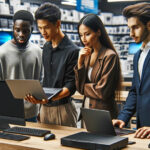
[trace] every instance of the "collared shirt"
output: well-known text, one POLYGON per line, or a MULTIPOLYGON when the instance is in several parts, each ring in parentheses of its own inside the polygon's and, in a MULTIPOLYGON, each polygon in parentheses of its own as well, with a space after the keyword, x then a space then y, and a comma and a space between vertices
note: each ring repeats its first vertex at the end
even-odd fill
POLYGON ((66 34, 64 37, 57 47, 55 48, 52 47, 52 43, 51 42, 47 42, 44 46, 43 49, 43 58, 44 72, 43 87, 49 87, 60 88, 67 87, 71 93, 71 94, 75 92, 75 78, 74 71, 73 69, 77 62, 79 49, 67 36, 66 34))
POLYGON ((141 49, 142 50, 138 63, 138 68, 140 79, 141 79, 143 67, 146 57, 150 49, 150 42, 148 42, 146 46, 143 48, 142 46, 141 49))

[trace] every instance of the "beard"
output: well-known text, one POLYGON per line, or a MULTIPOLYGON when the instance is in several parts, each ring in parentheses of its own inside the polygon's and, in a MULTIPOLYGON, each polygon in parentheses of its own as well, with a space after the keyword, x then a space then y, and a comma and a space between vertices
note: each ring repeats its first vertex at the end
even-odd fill
POLYGON ((137 43, 140 43, 146 40, 149 34, 149 32, 147 28, 146 26, 142 34, 139 42, 137 43))
POLYGON ((16 45, 19 49, 25 49, 29 41, 31 35, 25 40, 27 41, 23 43, 19 43, 17 39, 14 35, 14 34, 13 32, 13 37, 15 41, 16 45))

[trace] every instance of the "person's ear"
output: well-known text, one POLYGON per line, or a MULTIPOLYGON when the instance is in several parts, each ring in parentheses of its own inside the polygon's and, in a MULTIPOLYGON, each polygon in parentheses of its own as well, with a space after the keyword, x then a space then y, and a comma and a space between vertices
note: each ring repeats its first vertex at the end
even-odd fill
POLYGON ((56 25, 58 29, 61 25, 61 21, 59 20, 57 20, 56 25))

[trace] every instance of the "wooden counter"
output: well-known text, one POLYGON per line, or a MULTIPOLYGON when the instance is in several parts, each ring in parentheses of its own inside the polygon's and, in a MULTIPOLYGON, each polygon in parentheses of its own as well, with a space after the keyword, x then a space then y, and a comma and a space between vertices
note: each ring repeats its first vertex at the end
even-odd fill
POLYGON ((132 82, 122 82, 122 86, 125 87, 131 87, 132 86, 132 82))
MULTIPOLYGON (((41 128, 46 129, 50 129, 52 133, 53 133, 56 135, 56 139, 52 140, 46 141, 43 140, 43 137, 37 137, 31 136, 30 139, 18 142, 19 141, 14 141, 10 140, 0 139, 0 150, 80 150, 78 149, 69 147, 61 146, 60 142, 60 138, 65 136, 73 134, 81 131, 85 131, 85 129, 81 129, 68 127, 52 125, 48 125, 36 123, 27 123, 27 127, 41 128)), ((135 135, 128 135, 130 141, 136 141, 136 144, 130 145, 129 145, 125 148, 122 150, 148 150, 148 145, 150 142, 150 140, 148 139, 137 139, 133 137, 135 135)))
MULTIPOLYGON (((121 91, 120 94, 120 101, 126 101, 126 99, 128 95, 129 91, 121 91)), ((80 93, 76 91, 74 95, 71 97, 74 99, 83 100, 84 96, 80 94, 80 93)), ((117 99, 116 97, 116 101, 119 101, 117 99)))
MULTIPOLYGON (((125 91, 121 91, 120 94, 120 101, 126 101, 126 99, 128 95, 129 91, 123 90, 125 91)), ((73 100, 74 99, 83 100, 84 96, 82 95, 77 91, 76 91, 74 95, 72 95, 73 100)), ((127 87, 131 87, 132 83, 133 82, 122 82, 122 87, 125 87, 123 88, 127 87)), ((117 98, 116 99, 117 101, 117 98)))

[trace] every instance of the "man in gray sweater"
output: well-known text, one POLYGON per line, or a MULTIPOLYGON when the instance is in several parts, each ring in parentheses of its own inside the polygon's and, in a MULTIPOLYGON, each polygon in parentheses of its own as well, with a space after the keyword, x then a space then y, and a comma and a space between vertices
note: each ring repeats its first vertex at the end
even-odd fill
MULTIPOLYGON (((5 43, 1 46, 0 47, 0 80, 11 79, 36 79, 40 80, 41 75, 42 71, 42 50, 36 45, 30 42, 29 41, 33 28, 32 26, 33 24, 33 15, 29 12, 24 10, 20 10, 14 14, 13 20, 14 24, 13 29, 13 39, 5 43)), ((27 121, 31 121, 35 122, 37 117, 38 111, 38 105, 32 104, 26 101, 24 101, 25 113, 25 117, 27 121)))

